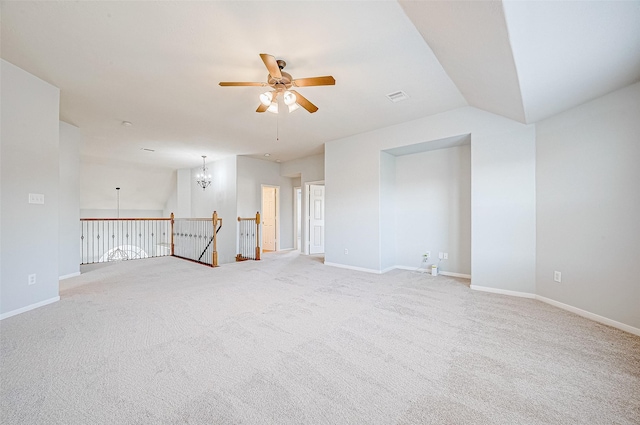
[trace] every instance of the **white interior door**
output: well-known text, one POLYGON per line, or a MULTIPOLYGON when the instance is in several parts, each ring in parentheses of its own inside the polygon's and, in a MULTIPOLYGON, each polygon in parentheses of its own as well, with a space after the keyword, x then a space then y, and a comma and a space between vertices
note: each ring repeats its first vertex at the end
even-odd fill
POLYGON ((309 250, 309 254, 315 254, 324 253, 324 203, 325 187, 320 185, 309 185, 309 210, 310 214, 309 221, 310 236, 309 239, 310 243, 309 250))
POLYGON ((262 222, 262 242, 263 244, 262 249, 265 251, 276 251, 276 187, 263 187, 263 199, 262 222))

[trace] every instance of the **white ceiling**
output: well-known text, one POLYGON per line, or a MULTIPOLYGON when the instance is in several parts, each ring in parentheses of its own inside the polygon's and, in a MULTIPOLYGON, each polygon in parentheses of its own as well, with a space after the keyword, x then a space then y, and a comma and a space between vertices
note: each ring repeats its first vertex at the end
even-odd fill
POLYGON ((2 1, 1 57, 61 89, 61 119, 79 127, 84 135, 81 155, 109 161, 124 161, 170 168, 198 167, 203 154, 214 160, 233 154, 247 155, 284 161, 321 152, 327 141, 470 105, 523 122, 532 122, 640 80, 640 2, 588 1, 551 2, 545 1, 348 1, 210 1, 198 2, 2 1), (291 114, 255 113, 261 87, 218 87, 219 81, 264 81, 267 74, 258 53, 269 53, 288 62, 285 70, 295 78, 334 75, 336 86, 299 88, 300 92, 320 108, 314 115, 301 109, 291 114), (394 104, 384 96, 399 89, 407 93, 410 99, 394 104), (120 125, 123 120, 133 122, 132 128, 120 125))

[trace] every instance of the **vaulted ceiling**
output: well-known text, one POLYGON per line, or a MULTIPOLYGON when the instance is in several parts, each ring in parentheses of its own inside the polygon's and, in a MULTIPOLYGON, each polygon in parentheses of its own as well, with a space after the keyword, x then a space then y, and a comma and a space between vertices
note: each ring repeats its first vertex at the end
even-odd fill
POLYGON ((84 137, 81 155, 116 161, 127 161, 171 168, 198 167, 202 154, 214 159, 236 154, 260 157, 269 151, 271 160, 287 160, 322 152, 324 142, 469 105, 525 123, 532 123, 640 80, 640 1, 403 1, 219 1, 201 2, 1 1, 1 57, 61 89, 60 119, 80 127, 84 137), (219 81, 265 81, 267 73, 258 53, 268 53, 287 62, 286 70, 296 78, 333 74, 336 86, 298 88, 300 92, 320 108, 314 115, 301 109, 289 114, 256 113, 261 87, 219 87, 219 81), (385 95, 401 90, 410 97, 403 102, 393 103, 385 95), (131 121, 132 127, 123 126, 122 121, 131 121))

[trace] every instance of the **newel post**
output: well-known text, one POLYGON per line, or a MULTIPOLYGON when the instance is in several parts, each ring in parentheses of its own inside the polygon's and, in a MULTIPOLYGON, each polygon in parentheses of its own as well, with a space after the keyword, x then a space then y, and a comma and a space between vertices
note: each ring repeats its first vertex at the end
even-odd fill
POLYGON ((255 258, 256 260, 260 260, 260 233, 259 229, 260 221, 260 215, 259 211, 257 212, 256 213, 256 241, 255 258))
POLYGON ((213 214, 212 218, 213 232, 213 241, 212 262, 212 266, 214 267, 218 267, 218 263, 217 242, 217 228, 218 218, 217 211, 214 211, 213 214))
POLYGON ((174 215, 173 211, 170 215, 170 220, 171 226, 170 224, 171 230, 171 243, 170 247, 171 251, 171 256, 174 256, 174 215))

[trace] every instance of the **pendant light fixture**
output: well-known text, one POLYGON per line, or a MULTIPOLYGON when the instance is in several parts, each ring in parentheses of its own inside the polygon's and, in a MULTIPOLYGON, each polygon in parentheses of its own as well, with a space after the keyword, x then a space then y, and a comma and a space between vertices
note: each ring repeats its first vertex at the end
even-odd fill
MULTIPOLYGON (((118 247, 114 250, 108 255, 108 261, 119 261, 128 260, 129 258, 128 254, 124 250, 120 249, 119 242, 119 237, 118 240, 118 247)), ((116 232, 119 234, 118 228, 120 227, 119 212, 119 193, 120 187, 116 187, 117 195, 117 213, 116 228, 116 232)), ((111 236, 115 243, 115 234, 111 236)))
POLYGON ((198 187, 202 187, 203 191, 211 184, 211 175, 207 173, 207 168, 205 162, 206 156, 204 155, 201 157, 203 158, 203 162, 202 171, 196 175, 197 183, 198 187))

